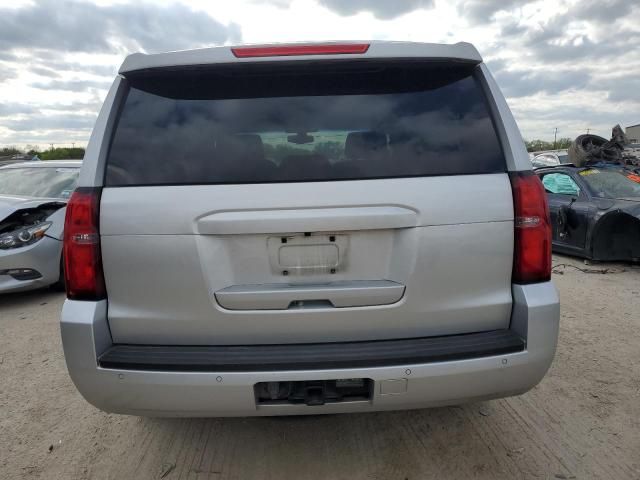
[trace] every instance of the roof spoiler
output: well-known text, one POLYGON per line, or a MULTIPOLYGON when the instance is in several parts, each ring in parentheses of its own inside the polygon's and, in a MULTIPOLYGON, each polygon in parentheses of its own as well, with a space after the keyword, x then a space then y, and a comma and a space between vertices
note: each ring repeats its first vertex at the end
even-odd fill
POLYGON ((290 61, 316 59, 360 58, 373 59, 390 59, 394 58, 448 60, 465 63, 478 64, 482 62, 482 58, 476 48, 471 43, 442 44, 410 42, 368 41, 343 41, 339 42, 297 43, 249 46, 217 47, 153 54, 134 53, 126 57, 119 71, 121 75, 136 71, 159 68, 186 67, 247 62, 274 61, 290 61), (270 51, 280 53, 280 55, 264 55, 270 51), (252 51, 255 55, 246 55, 252 51), (343 52, 335 52, 341 48, 343 52), (349 55, 345 55, 345 48, 349 55), (256 51, 261 54, 255 56, 256 51))

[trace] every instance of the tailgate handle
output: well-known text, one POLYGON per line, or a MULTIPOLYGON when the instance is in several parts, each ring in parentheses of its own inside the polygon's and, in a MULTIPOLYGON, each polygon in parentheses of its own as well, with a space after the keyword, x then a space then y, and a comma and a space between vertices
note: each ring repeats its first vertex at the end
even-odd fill
POLYGON ((340 308, 391 304, 401 300, 406 286, 389 280, 366 280, 364 281, 346 281, 321 284, 305 284, 301 285, 279 284, 245 285, 234 285, 215 292, 215 298, 219 305, 230 310, 285 310, 291 308, 305 308, 305 303, 309 308, 326 307, 340 308))
POLYGON ((360 230, 391 229, 414 227, 418 225, 418 217, 415 211, 404 207, 390 205, 386 206, 354 207, 268 210, 214 212, 201 217, 196 222, 196 233, 216 235, 249 234, 295 232, 310 232, 360 230))

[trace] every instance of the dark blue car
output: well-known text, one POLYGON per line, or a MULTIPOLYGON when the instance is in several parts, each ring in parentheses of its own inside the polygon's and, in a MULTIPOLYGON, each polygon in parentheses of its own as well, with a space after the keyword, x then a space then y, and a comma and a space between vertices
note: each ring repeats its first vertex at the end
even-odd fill
POLYGON ((578 256, 593 260, 608 261, 640 261, 640 176, 617 166, 601 166, 577 167, 570 165, 541 168, 536 170, 542 181, 547 193, 553 229, 553 251, 578 256))

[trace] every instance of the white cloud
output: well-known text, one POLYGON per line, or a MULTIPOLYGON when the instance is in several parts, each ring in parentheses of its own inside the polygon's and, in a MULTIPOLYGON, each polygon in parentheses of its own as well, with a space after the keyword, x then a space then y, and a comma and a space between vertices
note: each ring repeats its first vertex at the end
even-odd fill
POLYGON ((639 120, 640 29, 636 20, 640 12, 640 4, 626 0, 434 0, 409 0, 405 2, 314 0, 191 0, 149 0, 133 4, 122 1, 41 0, 13 2, 0 8, 0 145, 43 143, 80 143, 88 139, 90 126, 115 72, 127 52, 138 50, 157 51, 236 43, 260 43, 336 39, 373 39, 442 42, 470 41, 479 48, 503 89, 526 138, 552 138, 553 127, 559 127, 562 136, 572 137, 588 129, 607 136, 613 123, 632 124, 639 120), (47 24, 47 29, 31 26, 47 24))

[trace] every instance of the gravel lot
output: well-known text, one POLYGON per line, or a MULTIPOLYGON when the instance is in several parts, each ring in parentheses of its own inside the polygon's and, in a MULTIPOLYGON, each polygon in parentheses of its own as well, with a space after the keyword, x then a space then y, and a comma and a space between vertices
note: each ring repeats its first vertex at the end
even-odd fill
POLYGON ((86 478, 245 479, 316 479, 533 478, 601 478, 640 479, 640 267, 605 264, 589 266, 565 257, 554 257, 554 264, 570 264, 556 269, 555 280, 562 297, 562 320, 558 351, 551 370, 539 386, 523 396, 457 407, 401 412, 303 417, 236 419, 151 419, 103 414, 82 400, 67 375, 59 338, 58 321, 64 294, 45 291, 0 297, 0 478, 82 479, 86 478), (584 273, 572 267, 610 270, 607 274, 584 273))

